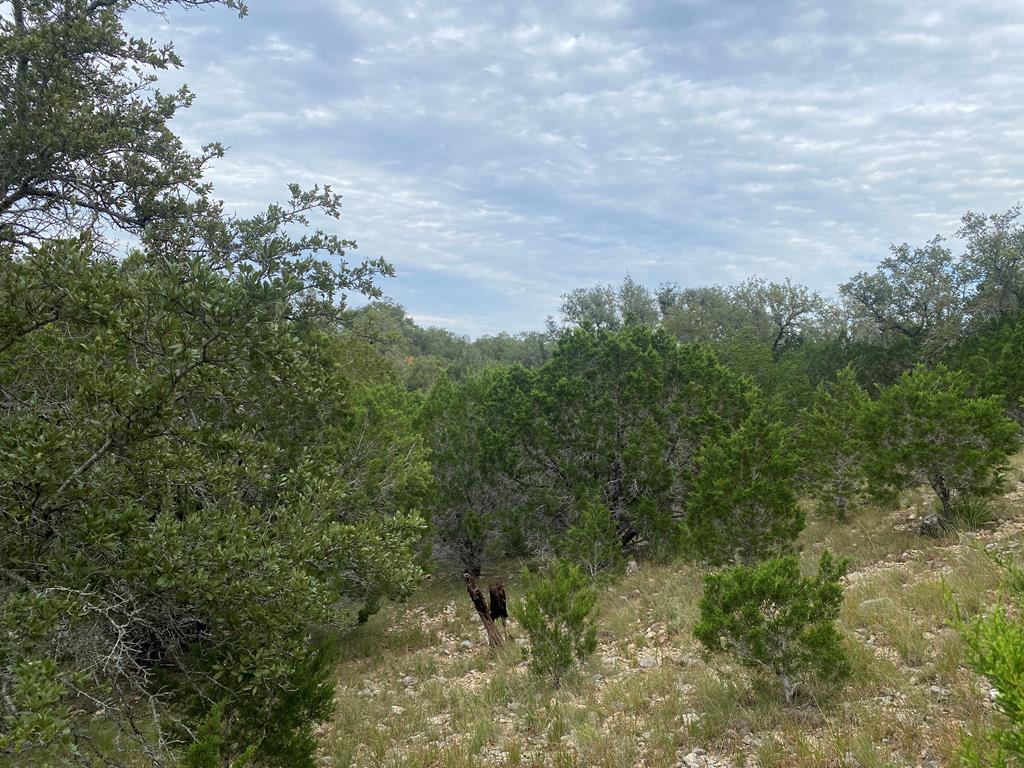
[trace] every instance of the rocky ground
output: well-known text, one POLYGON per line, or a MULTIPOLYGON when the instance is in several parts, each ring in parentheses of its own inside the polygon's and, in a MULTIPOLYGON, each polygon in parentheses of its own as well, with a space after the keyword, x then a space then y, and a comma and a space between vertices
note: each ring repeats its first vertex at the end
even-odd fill
MULTIPOLYGON (((896 511, 868 510, 844 525, 819 520, 810 526, 801 544, 808 564, 824 546, 853 559, 841 622, 855 674, 841 690, 814 690, 799 707, 786 707, 773 682, 732 666, 727 660, 704 658, 692 636, 702 579, 694 567, 642 565, 602 593, 600 646, 589 663, 557 691, 528 672, 524 641, 513 622, 508 628, 509 647, 492 653, 460 583, 436 579, 409 604, 390 607, 357 632, 340 663, 336 719, 322 729, 319 759, 324 766, 678 766, 714 768, 763 766, 934 767, 952 764, 962 733, 984 730, 995 715, 990 693, 964 664, 962 639, 950 622, 952 599, 968 614, 984 610, 999 599, 1000 570, 987 553, 1015 553, 1024 542, 1024 483, 1019 483, 998 503, 999 521, 984 529, 933 540, 918 536, 915 524, 928 505, 923 497, 912 497, 896 511)), ((494 575, 504 578, 514 600, 518 584, 507 573, 494 575)))

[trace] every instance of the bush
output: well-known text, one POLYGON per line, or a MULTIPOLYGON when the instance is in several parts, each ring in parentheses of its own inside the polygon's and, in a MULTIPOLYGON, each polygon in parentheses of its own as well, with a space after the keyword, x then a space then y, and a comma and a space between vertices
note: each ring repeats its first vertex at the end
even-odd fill
POLYGON ((752 567, 741 565, 707 576, 700 604, 700 620, 693 633, 709 653, 730 653, 744 666, 771 671, 781 682, 787 703, 792 703, 799 687, 812 678, 822 682, 835 682, 849 673, 849 667, 841 647, 841 636, 835 626, 843 597, 840 581, 846 570, 846 562, 835 562, 828 551, 822 553, 817 576, 810 578, 801 576, 798 556, 790 555, 769 560, 752 567))
POLYGON ((981 498, 993 495, 1001 486, 1008 459, 1020 445, 1018 424, 1004 415, 1000 397, 974 398, 968 396, 968 379, 963 373, 953 372, 940 365, 932 369, 920 365, 883 391, 866 418, 866 438, 872 447, 866 463, 868 478, 873 484, 872 492, 879 496, 890 495, 902 488, 924 483, 929 484, 942 506, 942 523, 949 524, 953 519, 957 500, 968 495, 981 498))
POLYGON ((814 501, 819 514, 843 520, 847 517, 849 510, 866 497, 866 481, 863 464, 863 458, 867 448, 863 439, 863 421, 870 404, 869 396, 858 384, 852 367, 848 367, 838 373, 835 382, 828 386, 819 386, 812 407, 805 412, 799 442, 801 458, 801 487, 814 501))
POLYGON ((971 530, 981 528, 995 521, 996 516, 988 499, 967 495, 957 500, 953 507, 953 524, 959 528, 971 530))
POLYGON ((603 575, 613 576, 622 574, 625 564, 622 549, 622 544, 614 521, 607 507, 595 496, 583 498, 578 507, 578 514, 576 522, 566 533, 560 544, 561 555, 567 560, 579 565, 583 571, 593 579, 603 575))
POLYGON ((697 459, 698 472, 687 506, 686 526, 689 539, 688 545, 695 556, 712 563, 751 562, 787 551, 804 525, 804 516, 798 505, 793 485, 797 458, 790 445, 790 432, 778 422, 772 421, 764 411, 758 411, 745 420, 737 430, 722 441, 704 446, 697 459))
POLYGON ((980 738, 968 740, 964 746, 964 763, 970 766, 1014 766, 1024 764, 1024 640, 1024 625, 1020 618, 1020 611, 1024 606, 1024 573, 1014 563, 1002 562, 1009 577, 1005 588, 1014 606, 1001 605, 987 615, 968 622, 961 615, 958 608, 956 619, 966 641, 968 661, 977 673, 985 677, 989 685, 997 694, 994 699, 996 706, 1005 717, 1001 724, 980 738))
POLYGON ((594 617, 597 594, 577 565, 557 560, 546 573, 537 575, 524 573, 524 596, 514 610, 514 616, 529 636, 531 667, 536 673, 550 677, 556 688, 567 671, 596 650, 596 623, 594 617))

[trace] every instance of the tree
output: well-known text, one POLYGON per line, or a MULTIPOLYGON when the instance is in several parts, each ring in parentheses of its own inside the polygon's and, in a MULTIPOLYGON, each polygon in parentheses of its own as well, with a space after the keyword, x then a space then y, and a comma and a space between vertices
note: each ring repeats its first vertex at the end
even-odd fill
POLYGON ((595 613, 597 593, 577 566, 556 560, 545 574, 524 573, 523 598, 516 604, 515 617, 529 637, 531 666, 537 674, 548 676, 557 688, 565 674, 578 662, 582 661, 597 649, 595 613))
POLYGON ((798 345, 806 334, 808 325, 813 323, 826 306, 820 295, 801 285, 795 285, 788 279, 782 283, 770 282, 757 277, 743 282, 733 290, 734 299, 749 313, 752 325, 767 337, 773 354, 778 355, 785 349, 798 345))
POLYGON ((974 286, 974 293, 969 299, 968 310, 974 322, 983 323, 1003 317, 1017 315, 1024 307, 1024 226, 1020 223, 1021 209, 1019 203, 1005 213, 986 216, 971 212, 964 215, 961 228, 956 234, 967 242, 961 269, 967 281, 974 286))
POLYGON ((74 749, 88 762, 131 762, 131 754, 96 754, 89 723, 75 715, 85 700, 104 710, 104 725, 120 735, 113 742, 165 760, 189 743, 188 733, 217 703, 225 701, 226 750, 236 756, 250 749, 266 764, 306 765, 311 724, 326 715, 331 699, 326 658, 314 638, 351 622, 370 601, 407 592, 419 577, 413 554, 422 529, 413 510, 426 465, 414 439, 406 447, 421 458, 410 465, 392 462, 386 445, 358 444, 366 424, 382 425, 347 377, 331 333, 320 328, 321 317, 334 310, 322 292, 317 303, 294 275, 241 269, 228 275, 199 257, 189 262, 154 261, 139 252, 117 262, 92 253, 86 243, 52 241, 28 257, 7 264, 0 279, 0 305, 6 308, 0 351, 0 387, 5 403, 0 430, 0 556, 6 565, 1 575, 0 686, 18 693, 1 701, 4 751, 44 750, 60 763, 74 749), (40 305, 60 308, 44 325, 32 310, 40 305), (148 725, 136 722, 148 712, 156 719, 148 725))
POLYGON ((697 557, 712 563, 741 562, 747 563, 788 550, 804 525, 804 516, 798 505, 794 487, 794 478, 798 456, 793 449, 790 431, 772 419, 764 409, 758 409, 742 422, 737 430, 720 440, 705 443, 697 458, 697 474, 686 502, 685 531, 690 551, 697 557))
POLYGON ((508 521, 506 512, 519 504, 519 491, 502 472, 501 453, 508 432, 502 428, 502 402, 497 392, 504 374, 500 369, 492 368, 470 376, 460 383, 443 377, 432 388, 421 409, 419 424, 431 452, 436 493, 431 504, 431 519, 437 538, 436 555, 441 559, 458 563, 460 569, 476 577, 481 573, 488 550, 496 546, 508 521))
POLYGON ((923 247, 912 247, 907 243, 892 246, 890 256, 882 260, 874 273, 861 272, 839 288, 854 315, 871 321, 883 339, 892 336, 903 337, 913 343, 917 349, 931 354, 949 344, 961 330, 964 314, 964 282, 952 253, 937 235, 923 247))
MULTIPOLYGON (((16 0, 0 16, 0 102, 5 119, 0 132, 0 470, 0 691, 0 755, 52 764, 176 764, 182 759, 227 762, 247 755, 260 765, 311 765, 312 727, 331 707, 330 658, 336 635, 384 597, 406 594, 418 580, 417 548, 424 529, 414 508, 428 480, 423 447, 411 430, 401 393, 392 382, 356 383, 336 331, 348 292, 378 295, 375 279, 392 271, 381 259, 351 265, 346 258, 354 243, 307 226, 312 215, 340 216, 340 199, 328 189, 291 187, 291 200, 246 219, 225 216, 201 178, 205 161, 220 154, 214 145, 194 158, 167 126, 175 111, 190 101, 186 90, 167 97, 151 92, 151 71, 179 65, 172 48, 126 37, 121 18, 133 7, 158 11, 174 2, 16 0), (130 233, 138 248, 115 256, 114 228, 130 233)), ((225 5, 245 11, 232 0, 180 0, 180 6, 225 5)))
POLYGON ((1018 425, 1004 415, 1000 397, 977 398, 968 396, 969 381, 963 373, 950 371, 943 364, 932 368, 919 365, 881 393, 867 417, 865 438, 870 447, 866 469, 875 494, 890 494, 915 484, 928 483, 941 505, 942 522, 951 522, 957 501, 966 497, 984 497, 993 494, 1000 487, 1008 459, 1020 446, 1018 425))
POLYGON ((839 680, 850 671, 841 646, 841 636, 835 626, 843 599, 841 580, 846 571, 846 562, 835 562, 826 550, 820 558, 818 574, 813 577, 802 577, 798 556, 792 555, 767 560, 753 566, 740 565, 706 576, 704 590, 700 603, 700 619, 693 632, 708 652, 731 654, 744 666, 765 670, 775 675, 781 683, 787 703, 792 704, 799 689, 812 678, 829 683, 839 680))
POLYGON ((6 117, 0 124, 0 242, 26 247, 50 237, 71 237, 88 230, 97 238, 109 226, 140 235, 153 223, 178 219, 195 209, 208 208, 203 172, 209 161, 223 154, 218 144, 209 144, 192 156, 168 125, 178 111, 192 102, 192 95, 185 87, 172 94, 154 93, 155 72, 182 65, 172 47, 126 36, 121 18, 130 5, 157 11, 172 5, 187 7, 223 5, 245 15, 245 4, 234 0, 145 0, 135 3, 94 0, 11 0, 9 12, 0 14, 0 112, 6 117))
POLYGON ((696 456, 702 444, 732 432, 749 411, 754 395, 748 383, 721 366, 706 347, 680 345, 667 334, 636 325, 617 332, 577 330, 563 334, 550 361, 535 371, 521 370, 507 381, 517 383, 501 395, 505 403, 499 410, 507 420, 503 431, 511 437, 505 461, 506 474, 522 488, 532 510, 531 528, 557 538, 575 523, 577 501, 583 493, 599 492, 601 503, 609 512, 623 544, 671 536, 694 478, 696 456))
POLYGON ((949 366, 964 371, 971 383, 971 393, 976 395, 1001 397, 1008 413, 1024 426, 1024 356, 1019 351, 1024 348, 1024 309, 1015 315, 1009 315, 991 320, 963 339, 951 349, 946 361, 949 366))
POLYGON ((863 437, 863 422, 871 403, 867 394, 858 383, 853 368, 848 366, 840 372, 831 386, 819 385, 812 407, 805 412, 799 437, 800 457, 800 485, 816 500, 819 513, 845 520, 850 508, 864 498, 867 492, 864 468, 864 458, 869 448, 863 437))

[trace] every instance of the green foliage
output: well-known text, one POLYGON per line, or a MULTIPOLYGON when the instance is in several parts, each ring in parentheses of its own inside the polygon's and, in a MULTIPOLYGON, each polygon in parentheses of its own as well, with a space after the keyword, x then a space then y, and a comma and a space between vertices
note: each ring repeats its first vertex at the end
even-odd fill
POLYGON ((863 464, 869 447, 863 437, 863 422, 871 405, 868 394, 858 385, 853 367, 848 367, 839 372, 832 386, 819 385, 812 407, 804 413, 798 444, 800 459, 800 486, 813 499, 820 514, 845 519, 851 507, 855 506, 867 495, 866 480, 863 464))
POLYGON ((749 416, 736 431, 719 441, 706 443, 697 458, 698 472, 686 504, 686 527, 687 545, 694 556, 712 563, 750 562, 788 550, 804 525, 804 516, 798 505, 794 487, 794 479, 798 458, 792 449, 790 432, 762 409, 749 416))
POLYGON ((539 510, 532 529, 559 536, 574 523, 576 498, 592 489, 599 489, 601 503, 609 510, 622 542, 672 540, 676 526, 671 517, 682 506, 694 480, 696 455, 701 446, 732 432, 749 411, 755 395, 748 383, 721 366, 707 348, 695 345, 682 346, 666 333, 635 325, 618 332, 577 330, 563 334, 551 360, 537 371, 516 370, 507 377, 502 394, 504 419, 501 431, 508 436, 503 460, 507 471, 528 490, 531 507, 539 510))
POLYGON ((929 483, 941 504, 943 520, 950 521, 957 498, 969 495, 982 498, 993 494, 1000 487, 1009 457, 1020 445, 1019 429, 1013 421, 1005 416, 999 397, 975 398, 968 396, 969 381, 965 375, 940 365, 930 369, 921 365, 905 374, 893 385, 885 389, 867 415, 865 437, 871 449, 865 466, 875 495, 889 494, 914 484, 929 483))
POLYGON ((531 667, 537 674, 548 676, 556 687, 570 669, 595 651, 597 646, 597 630, 594 615, 597 597, 596 592, 578 566, 556 560, 545 573, 537 574, 523 573, 523 598, 514 606, 514 617, 521 625, 529 638, 531 667))
POLYGON ((968 621, 956 607, 956 621, 966 641, 969 662, 976 672, 984 677, 995 692, 994 703, 1004 718, 994 729, 982 738, 966 739, 964 752, 965 764, 971 766, 1002 766, 1007 768, 1024 764, 1024 625, 1020 618, 1020 611, 1024 604, 1024 573, 1012 562, 1000 561, 1007 573, 1005 592, 1010 604, 1002 603, 985 615, 968 621))
POLYGON ((334 336, 316 327, 331 305, 311 301, 316 285, 279 272, 276 278, 243 268, 228 275, 203 258, 168 263, 137 253, 117 262, 96 256, 83 243, 54 241, 24 259, 9 263, 1 276, 0 386, 8 399, 0 430, 0 555, 3 559, 0 682, 23 692, 2 704, 8 750, 73 742, 82 726, 69 707, 79 691, 103 703, 110 725, 141 740, 158 731, 137 726, 125 701, 158 694, 163 728, 204 716, 203 701, 227 700, 223 721, 232 757, 253 746, 268 764, 300 764, 312 722, 325 715, 330 692, 300 694, 312 629, 351 622, 366 602, 407 592, 418 578, 414 548, 422 530, 412 508, 428 479, 422 448, 407 421, 396 415, 395 390, 349 383, 334 336), (288 301, 302 287, 303 305, 288 301))
POLYGON ((950 367, 962 369, 969 378, 972 394, 983 396, 1000 396, 1006 409, 1020 424, 1024 425, 1024 354, 1020 354, 1024 346, 1024 311, 1019 311, 1015 314, 1007 315, 993 320, 971 335, 966 337, 950 351, 946 359, 950 367))
POLYGON ((423 403, 418 422, 431 452, 436 492, 431 502, 431 518, 437 537, 436 552, 440 558, 458 563, 460 570, 479 575, 487 552, 496 542, 508 517, 507 510, 516 506, 518 491, 508 479, 501 474, 501 452, 507 435, 502 428, 500 399, 497 393, 504 374, 500 369, 486 369, 458 383, 444 377, 436 383, 423 403))
POLYGON ((578 503, 576 521, 558 541, 560 557, 579 566, 583 571, 593 579, 603 575, 612 576, 619 575, 624 571, 625 561, 622 552, 621 539, 608 509, 594 495, 587 495, 578 503))
POLYGON ((843 598, 841 579, 846 570, 846 562, 836 562, 827 551, 821 555, 818 573, 813 577, 802 577, 798 556, 790 555, 764 561, 754 566, 739 565, 707 576, 700 604, 700 619, 694 630, 695 636, 710 653, 729 653, 745 666, 766 670, 777 676, 782 685, 787 702, 792 703, 799 687, 811 681, 830 683, 841 679, 850 671, 841 646, 841 636, 835 626, 843 598))
POLYGON ((0 18, 0 154, 0 242, 26 247, 41 240, 89 230, 96 237, 110 226, 141 235, 148 225, 177 220, 206 205, 202 172, 209 161, 224 154, 219 144, 208 144, 196 155, 190 154, 168 125, 178 111, 191 105, 192 95, 185 87, 171 93, 154 92, 155 73, 181 65, 172 47, 127 35, 121 20, 131 5, 158 11, 171 5, 192 6, 223 5, 245 13, 244 4, 233 0, 151 0, 147 2, 90 2, 86 0, 15 0, 0 18))

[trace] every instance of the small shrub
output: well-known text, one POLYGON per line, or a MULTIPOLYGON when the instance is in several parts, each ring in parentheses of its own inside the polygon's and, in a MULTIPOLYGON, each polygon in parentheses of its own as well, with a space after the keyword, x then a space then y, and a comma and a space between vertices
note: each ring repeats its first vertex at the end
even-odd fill
POLYGON ((1001 605, 988 614, 967 622, 957 608, 957 621, 966 642, 968 660, 975 671, 984 677, 996 694, 994 698, 995 705, 1006 718, 982 738, 968 739, 964 745, 964 763, 969 766, 1012 766, 1024 764, 1024 650, 1024 623, 1020 618, 1020 611, 1024 606, 1024 572, 1011 562, 1001 562, 1008 574, 1006 592, 1015 606, 1001 605))
POLYGON ((562 561, 556 561, 546 574, 524 573, 524 596, 514 609, 514 615, 529 637, 531 666, 536 673, 550 677, 556 688, 566 672, 593 652, 597 646, 594 612, 597 596, 596 592, 578 566, 562 561))
POLYGON ((840 581, 846 570, 846 561, 835 562, 828 551, 822 553, 817 576, 810 578, 802 577, 797 556, 790 555, 768 560, 754 566, 739 565, 707 576, 700 606, 700 620, 694 630, 695 636, 709 652, 732 654, 744 666, 770 671, 780 680, 788 704, 792 703, 799 687, 812 677, 823 682, 837 681, 848 674, 849 666, 841 647, 841 636, 835 626, 843 597, 840 581))
POLYGON ((953 506, 953 514, 952 523, 956 528, 972 530, 983 527, 993 522, 996 516, 988 500, 982 497, 966 495, 956 500, 953 506))
POLYGON ((603 575, 619 575, 623 572, 625 565, 622 549, 622 543, 617 531, 616 525, 607 507, 597 497, 585 497, 578 506, 578 514, 576 522, 566 533, 561 542, 560 551, 563 558, 580 566, 583 571, 593 579, 603 575))

